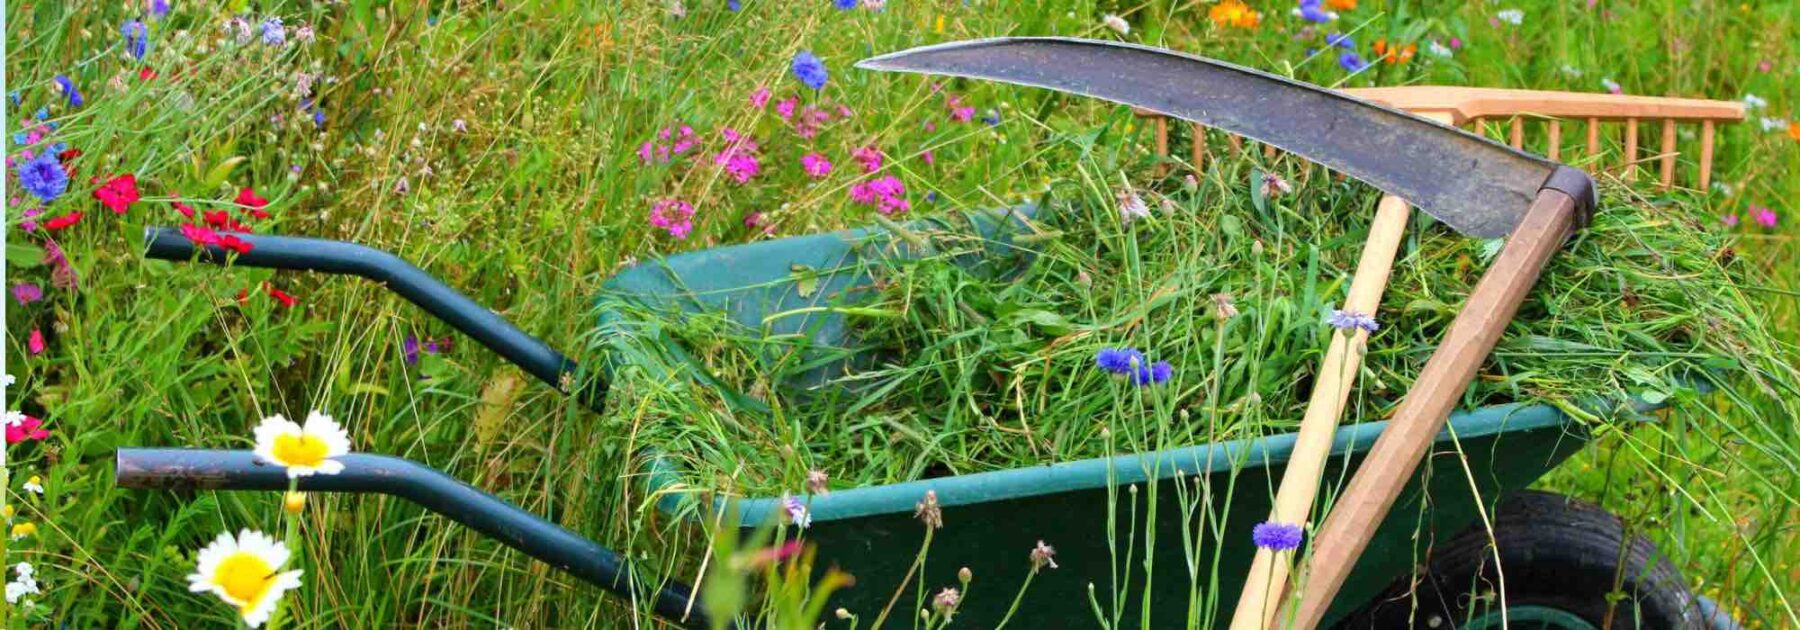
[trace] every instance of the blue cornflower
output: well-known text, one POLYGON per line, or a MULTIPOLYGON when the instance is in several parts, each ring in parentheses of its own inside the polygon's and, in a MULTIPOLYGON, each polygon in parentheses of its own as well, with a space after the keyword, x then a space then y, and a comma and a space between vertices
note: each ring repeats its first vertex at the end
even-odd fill
POLYGON ((1293 14, 1307 21, 1317 23, 1329 23, 1338 17, 1336 13, 1324 9, 1321 5, 1321 0, 1301 0, 1297 8, 1293 10, 1293 14))
POLYGON ((17 173, 22 187, 45 203, 51 202, 67 190, 70 181, 55 153, 44 152, 24 164, 17 173))
POLYGON ((986 124, 990 126, 997 126, 1000 122, 1000 116, 998 111, 990 109, 987 113, 981 120, 986 124))
POLYGON ((12 136, 12 141, 15 146, 24 146, 28 144, 27 139, 27 135, 23 132, 15 132, 12 136))
POLYGON ((147 37, 148 31, 144 23, 135 19, 122 24, 121 31, 126 39, 126 48, 134 58, 141 60, 147 55, 148 41, 147 37))
POLYGON ((1096 353, 1095 360, 1097 366, 1107 371, 1117 374, 1127 374, 1136 366, 1140 366, 1146 363, 1145 357, 1139 350, 1128 348, 1103 348, 1096 353))
POLYGON ((34 114, 33 116, 36 120, 43 121, 48 119, 49 114, 47 108, 41 106, 34 114))
POLYGON ((1160 384, 1172 378, 1172 365, 1165 361, 1158 361, 1147 366, 1140 363, 1131 375, 1133 384, 1141 386, 1160 384))
POLYGON ((1372 333, 1379 329, 1379 324, 1372 315, 1366 315, 1344 310, 1333 310, 1327 319, 1328 324, 1340 330, 1350 330, 1361 329, 1372 333))
POLYGON ((1327 35, 1326 40, 1330 46, 1339 47, 1347 49, 1354 49, 1356 45, 1352 37, 1348 34, 1334 33, 1327 35))
POLYGON ((833 4, 839 11, 847 11, 855 8, 860 0, 833 0, 833 4))
POLYGON ((261 38, 264 43, 271 46, 278 46, 284 44, 286 40, 286 32, 285 27, 280 18, 276 17, 268 17, 260 24, 261 38))
POLYGON ((1273 522, 1265 522, 1254 526, 1252 533, 1252 540, 1256 546, 1276 551, 1285 551, 1297 549, 1303 540, 1303 530, 1299 525, 1273 522))
POLYGON ((326 121, 326 115, 322 109, 313 109, 312 119, 316 128, 322 128, 326 121))
POLYGON ((1349 72, 1358 72, 1365 68, 1367 64, 1356 52, 1347 50, 1340 55, 1338 59, 1339 65, 1349 72))
POLYGON ((58 75, 54 78, 55 82, 59 85, 67 99, 68 103, 71 107, 80 107, 84 105, 85 101, 81 94, 71 80, 65 75, 58 75))
POLYGON ((828 73, 821 59, 809 51, 800 51, 793 58, 791 68, 795 77, 808 87, 815 90, 821 90, 828 80, 828 73))
POLYGON ((20 107, 22 103, 21 93, 17 90, 10 91, 7 97, 12 107, 20 107))
POLYGON ((152 16, 159 19, 166 17, 170 11, 170 7, 167 0, 149 0, 149 10, 152 16))
POLYGON ((729 0, 727 3, 727 8, 731 11, 735 12, 741 10, 742 6, 740 0, 729 0))

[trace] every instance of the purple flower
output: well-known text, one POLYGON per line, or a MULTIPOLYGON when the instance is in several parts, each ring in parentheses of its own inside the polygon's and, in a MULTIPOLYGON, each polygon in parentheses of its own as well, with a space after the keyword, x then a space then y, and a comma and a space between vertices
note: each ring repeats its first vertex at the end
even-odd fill
POLYGON ((159 19, 165 18, 170 11, 168 0, 148 0, 148 9, 152 16, 159 19))
POLYGON ((45 203, 51 202, 67 190, 69 182, 68 175, 53 152, 45 151, 24 164, 17 172, 21 186, 45 203))
POLYGON ((85 101, 81 94, 73 83, 71 79, 65 75, 58 74, 54 80, 59 86, 66 97, 68 104, 72 107, 79 107, 83 106, 85 101))
POLYGON ((11 291, 16 300, 23 306, 42 299, 43 294, 42 290, 37 284, 29 283, 21 283, 13 286, 11 291))
POLYGON ((123 24, 121 30, 126 39, 126 48, 134 58, 142 60, 147 52, 147 27, 139 20, 134 19, 123 24))
POLYGON ((815 90, 821 90, 828 80, 828 73, 821 59, 809 51, 800 51, 794 57, 791 64, 791 69, 794 76, 806 86, 815 90))
POLYGON ((846 11, 854 9, 858 4, 858 0, 833 0, 834 7, 841 11, 846 11))
POLYGON ((1298 525, 1286 523, 1266 522, 1254 526, 1251 538, 1256 546, 1276 551, 1286 551, 1296 549, 1300 546, 1304 536, 1302 528, 1298 525))
POLYGON ((802 500, 796 497, 783 497, 783 507, 790 522, 800 528, 804 529, 810 527, 811 517, 806 505, 802 500))
POLYGON ((1298 7, 1293 10, 1293 14, 1309 22, 1320 23, 1328 23, 1339 17, 1333 12, 1326 10, 1320 6, 1320 0, 1301 0, 1298 7))
POLYGON ((1132 382, 1138 386, 1144 386, 1165 383, 1172 375, 1172 365, 1165 361, 1158 361, 1147 365, 1139 364, 1132 374, 1132 382))
POLYGON ((1326 42, 1331 46, 1354 50, 1353 49, 1357 46, 1351 36, 1347 34, 1334 33, 1327 35, 1326 42))
POLYGON ((420 351, 420 346, 418 338, 412 335, 408 335, 405 339, 403 345, 403 353, 405 358, 405 362, 409 365, 413 365, 418 362, 420 351))
POLYGON ((1366 62, 1355 52, 1347 50, 1340 55, 1338 59, 1339 65, 1349 72, 1359 72, 1367 66, 1366 62))
POLYGON ((1135 348, 1103 348, 1096 353, 1095 360, 1097 366, 1107 371, 1117 374, 1127 374, 1136 366, 1141 366, 1147 363, 1143 354, 1135 348))
POLYGON ((277 17, 269 17, 260 24, 261 40, 267 45, 278 46, 286 43, 286 32, 285 27, 281 19, 277 17))
POLYGON ((1373 333, 1379 329, 1379 324, 1372 315, 1366 315, 1344 310, 1333 310, 1327 319, 1327 323, 1335 328, 1346 331, 1360 329, 1373 333))

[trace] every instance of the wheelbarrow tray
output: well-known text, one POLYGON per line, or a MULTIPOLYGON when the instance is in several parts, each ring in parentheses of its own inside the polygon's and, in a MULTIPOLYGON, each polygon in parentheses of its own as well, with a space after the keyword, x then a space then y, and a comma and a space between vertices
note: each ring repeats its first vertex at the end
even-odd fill
MULTIPOLYGON (((806 497, 812 521, 800 539, 817 547, 816 568, 835 566, 855 576, 855 586, 838 591, 832 603, 870 620, 888 604, 917 556, 925 531, 914 510, 927 491, 935 491, 943 510, 945 528, 935 533, 922 579, 931 589, 958 586, 957 570, 970 568, 978 593, 959 606, 957 622, 989 628, 1004 618, 1029 569, 1028 554, 1039 539, 1055 547, 1059 568, 1038 574, 1012 622, 1030 628, 1094 619, 1087 586, 1108 616, 1115 608, 1109 585, 1131 573, 1126 618, 1137 618, 1144 603, 1144 554, 1153 553, 1149 590, 1152 627, 1172 627, 1193 620, 1228 620, 1254 553, 1250 530, 1265 518, 1297 435, 1284 435, 835 491, 806 497), (1201 536, 1182 537, 1184 498, 1191 505, 1204 494, 1211 508, 1186 510, 1206 522, 1201 536), (1144 524, 1152 494, 1156 499, 1154 536, 1144 524), (1199 592, 1200 609, 1189 610, 1191 592, 1199 592), (1109 523, 1108 501, 1116 503, 1116 517, 1109 523)), ((772 336, 800 337, 804 351, 824 357, 794 385, 819 388, 854 359, 868 356, 836 308, 872 298, 867 263, 889 256, 908 256, 907 245, 878 228, 801 236, 692 252, 644 264, 608 281, 599 299, 601 335, 624 335, 626 330, 658 323, 634 320, 611 305, 620 300, 660 314, 711 311, 772 336), (801 291, 803 280, 818 284, 801 291)), ((1433 449, 1446 465, 1416 476, 1360 561, 1331 612, 1334 620, 1359 607, 1423 559, 1434 536, 1450 537, 1476 521, 1480 503, 1492 508, 1503 492, 1525 488, 1586 444, 1586 435, 1560 410, 1548 405, 1508 404, 1455 414, 1433 449), (1466 475, 1458 452, 1468 457, 1466 475)), ((1346 479, 1387 423, 1383 421, 1346 426, 1337 432, 1325 479, 1346 479)), ((659 462, 647 483, 662 512, 698 521, 694 490, 666 460, 659 462)), ((986 212, 968 216, 994 251, 1007 251, 1037 212, 1027 207, 1013 209, 1014 222, 986 212)), ((745 535, 784 511, 784 497, 737 498, 738 526, 745 535)), ((687 366, 672 366, 742 402, 667 341, 687 366)), ((649 363, 627 344, 609 344, 607 356, 649 363)), ((910 224, 920 232, 957 227, 950 220, 910 224)), ((908 586, 895 612, 911 616, 915 597, 908 586)), ((712 507, 723 510, 727 499, 716 498, 712 507)))
MULTIPOLYGON (((913 587, 903 584, 925 533, 913 510, 928 490, 935 492, 945 514, 923 570, 915 577, 934 589, 958 585, 956 571, 967 566, 976 579, 956 618, 976 628, 999 623, 1029 569, 1028 553, 1039 540, 1055 547, 1060 568, 1041 571, 1013 619, 1021 628, 1091 623, 1096 609, 1134 619, 1146 614, 1155 627, 1228 619, 1253 552, 1249 532, 1265 515, 1296 436, 1276 436, 851 489, 807 497, 813 523, 799 535, 818 548, 817 569, 836 565, 856 577, 855 586, 837 592, 833 603, 871 620, 903 586, 894 614, 915 615, 913 587), (1201 505, 1184 521, 1180 488, 1201 505)), ((791 344, 809 368, 790 385, 805 388, 835 388, 832 378, 871 356, 846 321, 844 310, 872 299, 870 263, 933 246, 918 234, 976 228, 980 246, 961 248, 969 265, 994 263, 999 274, 1029 258, 1030 207, 894 226, 794 237, 687 253, 641 264, 611 279, 597 299, 597 329, 589 348, 600 352, 603 375, 675 356, 677 364, 652 367, 686 372, 701 383, 718 385, 668 337, 662 319, 710 309, 791 344), (666 353, 645 353, 645 342, 663 345, 666 353)), ((1509 491, 1524 488, 1586 444, 1587 435, 1569 416, 1549 405, 1512 404, 1454 414, 1433 450, 1445 465, 1423 467, 1380 530, 1331 610, 1332 620, 1356 609, 1421 560, 1434 538, 1454 536, 1509 491)), ((559 390, 570 393, 576 364, 501 318, 391 254, 348 243, 289 237, 244 236, 255 248, 242 256, 191 242, 170 228, 148 231, 150 257, 351 274, 377 280, 559 390)), ((406 498, 608 590, 627 595, 657 580, 602 546, 425 466, 386 456, 352 453, 340 475, 301 478, 304 491, 385 493, 406 498)), ((285 490, 286 476, 244 451, 120 449, 117 482, 125 487, 285 490)), ((699 491, 682 485, 682 471, 654 464, 646 481, 662 512, 698 526, 699 491)), ((1374 422, 1340 428, 1325 478, 1344 480, 1386 424, 1374 422)), ((647 603, 658 615, 702 627, 706 623, 686 584, 664 581, 647 603)), ((780 497, 739 498, 737 527, 747 533, 782 510, 780 497)), ((758 402, 720 388, 735 403, 753 409, 758 402)), ((577 391, 597 405, 604 387, 577 391)), ((709 495, 711 507, 723 507, 727 499, 709 495)))

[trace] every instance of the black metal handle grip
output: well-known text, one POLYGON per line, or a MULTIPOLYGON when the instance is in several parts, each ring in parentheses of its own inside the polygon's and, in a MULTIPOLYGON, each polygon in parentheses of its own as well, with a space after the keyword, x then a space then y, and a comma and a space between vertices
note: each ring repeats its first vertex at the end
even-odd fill
MULTIPOLYGON (((217 245, 198 245, 172 227, 146 227, 147 257, 175 261, 197 260, 217 264, 234 264, 266 268, 315 271, 334 274, 359 276, 379 283, 486 346, 559 391, 567 393, 577 365, 539 339, 518 329, 505 319, 391 253, 357 244, 323 239, 245 234, 233 234, 252 246, 248 253, 235 254, 217 245)), ((597 407, 605 395, 605 381, 594 374, 583 393, 584 401, 597 407)))
MULTIPOLYGON (((434 469, 403 458, 372 454, 354 453, 335 458, 345 465, 339 474, 298 477, 298 489, 311 492, 376 493, 402 498, 480 532, 556 568, 628 599, 635 599, 633 571, 624 557, 592 541, 434 469)), ((115 484, 121 488, 181 490, 287 490, 289 482, 283 467, 260 463, 251 451, 234 450, 121 448, 116 451, 115 484)), ((660 587, 651 602, 655 614, 674 623, 696 628, 709 626, 704 612, 697 602, 690 609, 691 587, 672 581, 660 587)))

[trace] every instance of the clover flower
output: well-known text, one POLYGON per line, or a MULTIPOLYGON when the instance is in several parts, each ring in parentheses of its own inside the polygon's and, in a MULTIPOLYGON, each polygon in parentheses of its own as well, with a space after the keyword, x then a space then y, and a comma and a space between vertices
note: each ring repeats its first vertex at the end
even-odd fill
POLYGON ((1266 522, 1254 526, 1252 533, 1252 540, 1256 546, 1275 551, 1286 551, 1298 548, 1302 542, 1304 534, 1302 528, 1298 525, 1286 523, 1266 522))
POLYGON ((244 529, 235 538, 229 533, 222 533, 199 553, 195 572, 187 576, 190 592, 213 593, 225 602, 237 608, 241 619, 253 629, 268 621, 285 592, 300 587, 302 570, 280 571, 292 555, 285 544, 257 531, 244 529))

